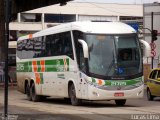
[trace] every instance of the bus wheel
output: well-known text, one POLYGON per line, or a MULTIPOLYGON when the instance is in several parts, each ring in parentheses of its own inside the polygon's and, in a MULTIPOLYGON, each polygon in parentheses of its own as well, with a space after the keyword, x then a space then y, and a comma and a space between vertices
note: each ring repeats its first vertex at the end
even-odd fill
POLYGON ((47 97, 48 96, 38 96, 40 97, 39 101, 46 101, 47 97))
POLYGON ((147 98, 150 102, 151 101, 153 100, 154 96, 152 96, 150 91, 148 87, 147 92, 147 98))
POLYGON ((76 92, 74 84, 71 84, 69 87, 69 95, 71 102, 72 105, 76 106, 81 104, 81 100, 76 98, 76 92))
POLYGON ((126 102, 125 98, 124 100, 115 100, 116 105, 119 106, 124 106, 126 102))
POLYGON ((71 99, 69 98, 64 98, 65 102, 70 103, 71 99))
POLYGON ((30 102, 32 99, 30 91, 30 87, 28 83, 27 82, 26 88, 26 92, 27 98, 30 102))
POLYGON ((35 85, 33 82, 30 89, 31 93, 30 91, 31 95, 32 101, 36 102, 40 101, 40 97, 41 96, 37 95, 36 96, 35 85))

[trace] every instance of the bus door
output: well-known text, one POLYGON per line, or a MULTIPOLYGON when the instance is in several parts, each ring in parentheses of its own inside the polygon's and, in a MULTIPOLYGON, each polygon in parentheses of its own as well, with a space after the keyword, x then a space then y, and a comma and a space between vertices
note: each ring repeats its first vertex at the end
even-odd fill
POLYGON ((82 47, 80 44, 79 54, 80 52, 79 57, 79 62, 80 76, 80 81, 81 95, 83 99, 88 99, 88 93, 87 95, 88 91, 88 88, 87 83, 85 79, 87 79, 87 76, 85 75, 86 71, 86 67, 87 67, 85 63, 85 60, 82 47))

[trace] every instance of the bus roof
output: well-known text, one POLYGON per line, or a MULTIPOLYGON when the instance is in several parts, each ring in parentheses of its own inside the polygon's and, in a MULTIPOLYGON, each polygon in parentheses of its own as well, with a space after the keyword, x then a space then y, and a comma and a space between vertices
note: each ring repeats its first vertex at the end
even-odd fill
POLYGON ((69 31, 73 30, 77 30, 81 31, 85 33, 106 34, 123 34, 136 33, 136 31, 130 26, 124 23, 118 22, 92 22, 88 21, 84 22, 84 21, 82 22, 76 22, 66 23, 49 28, 35 33, 36 34, 28 35, 24 36, 19 38, 18 40, 22 40, 31 38, 43 36, 53 34, 69 31))

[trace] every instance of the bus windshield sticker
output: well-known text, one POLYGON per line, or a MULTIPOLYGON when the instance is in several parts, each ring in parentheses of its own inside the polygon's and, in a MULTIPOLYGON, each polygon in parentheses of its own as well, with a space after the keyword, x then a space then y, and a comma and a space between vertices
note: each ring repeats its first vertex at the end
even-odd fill
POLYGON ((97 35, 96 38, 97 40, 101 41, 105 40, 105 37, 107 36, 103 35, 97 35))
POLYGON ((124 69, 122 68, 118 68, 117 72, 120 74, 123 74, 124 73, 124 69))

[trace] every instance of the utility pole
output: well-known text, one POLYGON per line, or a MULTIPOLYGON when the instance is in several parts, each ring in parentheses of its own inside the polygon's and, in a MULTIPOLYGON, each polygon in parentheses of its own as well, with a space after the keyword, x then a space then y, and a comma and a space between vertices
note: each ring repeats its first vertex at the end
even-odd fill
POLYGON ((2 65, 1 67, 5 65, 3 65, 4 61, 4 52, 5 54, 4 45, 4 34, 5 28, 4 24, 5 22, 5 18, 4 17, 5 13, 4 10, 5 12, 4 8, 5 10, 4 1, 6 0, 0 0, 0 61, 2 65))
POLYGON ((9 9, 10 5, 8 4, 10 4, 9 0, 5 0, 4 2, 5 2, 4 6, 5 4, 5 39, 4 43, 5 51, 5 58, 4 56, 5 60, 5 66, 4 70, 5 76, 5 84, 4 99, 4 114, 5 120, 8 120, 8 48, 9 34, 9 22, 10 18, 9 20, 10 16, 10 11, 9 13, 10 7, 9 9))
MULTIPOLYGON (((151 12, 151 32, 152 30, 153 32, 153 12, 151 12)), ((151 59, 151 64, 153 70, 153 62, 154 56, 152 56, 151 59)), ((151 33, 151 43, 152 45, 154 41, 153 40, 152 36, 152 31, 151 33)), ((152 50, 153 52, 153 49, 152 50)))

